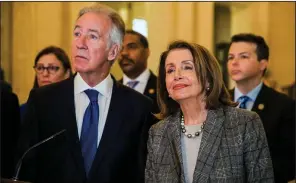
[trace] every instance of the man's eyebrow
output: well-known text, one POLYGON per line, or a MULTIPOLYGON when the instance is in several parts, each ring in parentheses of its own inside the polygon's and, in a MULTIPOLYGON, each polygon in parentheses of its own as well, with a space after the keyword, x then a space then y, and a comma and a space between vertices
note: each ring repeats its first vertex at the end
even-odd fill
MULTIPOLYGON (((99 34, 99 31, 94 29, 88 29, 89 32, 94 32, 98 34, 99 34)), ((81 28, 81 26, 77 25, 74 27, 74 30, 78 28, 81 28)))
POLYGON ((94 32, 98 34, 99 34, 99 31, 94 29, 88 29, 89 32, 94 32))
POLYGON ((137 43, 135 42, 131 42, 126 45, 137 45, 137 43))
POLYGON ((241 54, 249 54, 249 52, 240 52, 242 53, 238 53, 241 54))
POLYGON ((81 28, 81 26, 77 25, 75 25, 74 30, 78 28, 81 28))

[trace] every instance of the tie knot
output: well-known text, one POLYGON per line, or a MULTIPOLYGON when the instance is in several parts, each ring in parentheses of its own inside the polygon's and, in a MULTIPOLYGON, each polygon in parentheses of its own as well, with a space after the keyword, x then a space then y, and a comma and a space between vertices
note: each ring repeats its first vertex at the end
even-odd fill
POLYGON ((98 96, 99 92, 95 90, 91 89, 86 90, 84 91, 87 95, 90 101, 93 102, 97 102, 98 100, 98 96))
POLYGON ((140 82, 138 81, 128 81, 127 84, 127 86, 131 87, 129 88, 133 88, 140 82))
POLYGON ((247 96, 243 96, 239 97, 238 101, 241 103, 243 103, 247 102, 250 98, 247 96))
POLYGON ((246 109, 247 109, 247 102, 248 102, 250 98, 247 96, 241 96, 240 98, 239 96, 238 102, 239 100, 240 104, 239 108, 246 109))

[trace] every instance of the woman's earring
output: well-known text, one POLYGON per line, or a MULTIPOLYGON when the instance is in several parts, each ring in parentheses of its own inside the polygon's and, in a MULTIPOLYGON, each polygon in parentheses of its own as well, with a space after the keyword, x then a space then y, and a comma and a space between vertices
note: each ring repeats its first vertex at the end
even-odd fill
POLYGON ((206 91, 210 91, 210 87, 208 86, 206 89, 206 91))

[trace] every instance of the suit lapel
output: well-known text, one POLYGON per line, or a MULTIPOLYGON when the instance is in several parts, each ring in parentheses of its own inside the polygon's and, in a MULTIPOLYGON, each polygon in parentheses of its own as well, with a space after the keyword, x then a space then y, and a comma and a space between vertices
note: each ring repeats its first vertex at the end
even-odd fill
POLYGON ((117 81, 120 83, 123 84, 123 78, 117 81))
POLYGON ((168 140, 172 138, 172 140, 170 143, 170 148, 173 153, 172 155, 173 161, 174 161, 172 166, 177 169, 178 175, 180 175, 181 179, 181 182, 185 182, 184 170, 183 163, 182 153, 181 144, 181 134, 180 127, 181 129, 180 122, 180 112, 177 112, 175 115, 168 119, 166 119, 170 122, 168 123, 167 138, 168 140), (179 165, 180 167, 176 166, 179 165))
POLYGON ((150 76, 147 82, 147 85, 146 86, 143 94, 150 97, 151 98, 155 98, 156 96, 156 77, 150 70, 150 76))
POLYGON ((217 151, 221 141, 221 137, 223 129, 222 130, 224 120, 225 120, 224 112, 222 107, 217 108, 219 109, 213 110, 209 110, 207 116, 204 129, 202 133, 202 138, 199 151, 195 169, 193 177, 193 182, 201 182, 199 183, 207 182, 209 178, 217 153, 217 151))
POLYGON ((108 146, 113 142, 115 138, 119 138, 113 134, 118 134, 118 129, 119 131, 122 127, 121 128, 122 120, 122 116, 124 116, 123 111, 121 107, 124 105, 120 105, 124 102, 124 97, 119 93, 122 93, 117 91, 120 90, 120 84, 117 83, 113 77, 113 83, 114 81, 113 87, 112 96, 109 108, 105 126, 103 132, 101 140, 99 144, 93 164, 91 169, 90 176, 91 177, 96 172, 94 171, 99 169, 98 166, 100 166, 100 163, 104 156, 105 155, 109 152, 108 150, 108 146))
POLYGON ((73 159, 80 173, 82 174, 81 177, 85 177, 83 161, 79 139, 75 112, 74 95, 74 77, 69 78, 71 79, 65 80, 65 84, 63 89, 61 91, 61 99, 59 100, 63 101, 62 104, 66 110, 67 111, 63 114, 67 128, 67 132, 66 130, 68 140, 72 151, 73 159))
POLYGON ((264 102, 268 101, 265 99, 269 97, 267 91, 268 89, 266 85, 264 84, 263 83, 261 90, 260 90, 252 108, 252 112, 253 111, 259 114, 259 116, 262 116, 262 114, 264 111, 264 110, 266 103, 264 102))

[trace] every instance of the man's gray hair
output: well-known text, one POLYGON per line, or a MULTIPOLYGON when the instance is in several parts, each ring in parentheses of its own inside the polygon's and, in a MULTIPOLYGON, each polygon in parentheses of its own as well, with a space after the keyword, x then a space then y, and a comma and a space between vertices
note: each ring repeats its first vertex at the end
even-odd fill
POLYGON ((105 5, 100 4, 96 3, 96 4, 84 8, 80 10, 77 19, 78 19, 83 15, 86 13, 91 12, 97 13, 99 14, 101 13, 107 15, 110 19, 112 23, 112 25, 111 29, 109 33, 109 42, 107 43, 107 47, 110 48, 112 44, 117 44, 121 47, 122 46, 123 38, 125 31, 125 24, 120 15, 113 9, 105 5))

